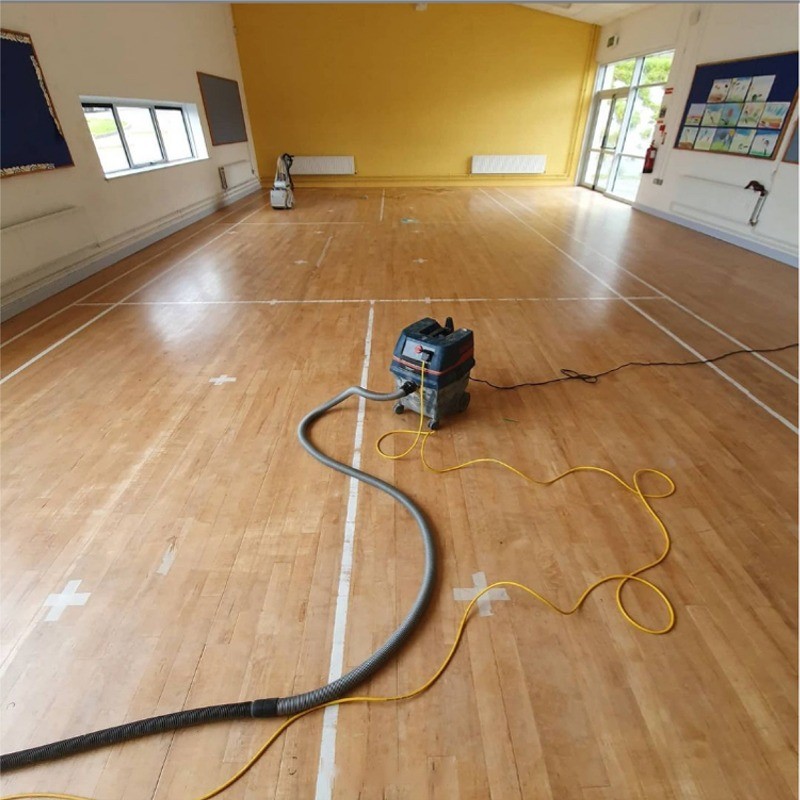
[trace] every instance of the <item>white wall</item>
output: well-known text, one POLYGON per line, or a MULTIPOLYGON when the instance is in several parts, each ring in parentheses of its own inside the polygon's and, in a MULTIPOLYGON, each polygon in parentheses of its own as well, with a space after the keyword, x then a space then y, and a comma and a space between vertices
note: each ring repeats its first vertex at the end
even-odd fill
MULTIPOLYGON (((43 267, 26 272, 4 258, 2 274, 3 307, 15 311, 27 304, 25 298, 38 298, 92 272, 95 267, 141 246, 207 213, 233 197, 223 194, 217 168, 241 160, 249 160, 258 175, 245 105, 249 142, 214 147, 211 143, 196 75, 200 71, 236 79, 245 102, 229 4, 205 3, 46 3, 3 3, 2 27, 30 34, 75 164, 58 170, 13 176, 2 180, 0 226, 6 228, 69 207, 77 207, 96 244, 79 252, 63 253, 43 267), (106 180, 79 103, 79 95, 88 95, 197 103, 210 158, 204 160, 106 180)), ((235 192, 237 197, 257 187, 256 180, 235 192)), ((17 252, 6 246, 8 256, 17 252)))
POLYGON ((597 48, 597 63, 607 63, 631 57, 673 49, 677 46, 681 21, 685 8, 684 4, 667 3, 648 8, 644 10, 624 17, 601 28, 597 48), (606 47, 608 38, 616 34, 619 38, 618 44, 610 48, 606 47))
POLYGON ((798 4, 758 3, 706 3, 702 4, 672 4, 648 8, 603 27, 599 40, 597 60, 604 63, 673 47, 677 48, 669 83, 674 89, 666 119, 667 136, 658 153, 654 173, 643 177, 636 200, 637 207, 797 266, 798 250, 798 166, 781 162, 794 122, 790 123, 775 161, 678 150, 673 147, 697 64, 798 50, 798 4), (754 178, 771 190, 756 228, 727 216, 736 208, 751 207, 755 198, 738 190, 754 178), (604 44, 614 33, 620 36, 618 46, 608 49, 604 44))

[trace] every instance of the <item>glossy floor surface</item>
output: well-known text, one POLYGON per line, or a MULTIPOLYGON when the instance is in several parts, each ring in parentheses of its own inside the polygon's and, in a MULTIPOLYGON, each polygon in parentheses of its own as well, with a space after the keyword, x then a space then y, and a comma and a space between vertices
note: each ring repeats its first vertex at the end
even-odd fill
MULTIPOLYGON (((476 332, 476 377, 504 384, 555 378, 562 367, 592 373, 629 361, 683 361, 745 347, 775 347, 797 339, 797 271, 579 189, 369 189, 299 189, 293 212, 272 211, 264 194, 254 195, 133 256, 9 321, 2 328, 2 657, 0 679, 3 753, 175 709, 301 692, 358 663, 383 641, 409 608, 419 584, 423 553, 414 526, 391 500, 318 465, 298 446, 294 430, 304 412, 362 378, 377 391, 392 388, 387 366, 400 329, 422 316, 448 317, 476 332)), ((601 587, 575 616, 561 617, 512 588, 477 610, 452 664, 432 690, 413 700, 314 713, 294 724, 225 798, 471 798, 585 800, 780 800, 797 797, 797 350, 762 356, 739 355, 711 366, 630 368, 589 384, 576 381, 503 392, 475 382, 469 411, 449 420, 426 447, 437 466, 492 455, 542 479, 578 464, 596 464, 629 477, 643 466, 665 470, 678 485, 674 496, 653 503, 672 533, 672 553, 647 576, 673 600, 678 622, 667 636, 649 636, 628 625, 615 606, 613 584, 601 587)), ((440 566, 436 596, 416 637, 363 691, 375 696, 421 685, 446 655, 471 590, 483 581, 518 580, 567 607, 593 579, 645 565, 661 552, 660 533, 639 502, 603 475, 583 474, 537 488, 488 463, 443 476, 426 472, 415 455, 393 463, 379 458, 372 442, 399 421, 385 405, 349 402, 317 424, 313 437, 325 451, 397 484, 420 502, 436 529, 440 566)), ((214 725, 156 737, 3 776, 4 793, 49 790, 106 798, 199 798, 235 773, 279 724, 267 720, 214 725)), ((664 611, 652 594, 630 586, 623 590, 630 610, 651 626, 664 624, 664 611)))

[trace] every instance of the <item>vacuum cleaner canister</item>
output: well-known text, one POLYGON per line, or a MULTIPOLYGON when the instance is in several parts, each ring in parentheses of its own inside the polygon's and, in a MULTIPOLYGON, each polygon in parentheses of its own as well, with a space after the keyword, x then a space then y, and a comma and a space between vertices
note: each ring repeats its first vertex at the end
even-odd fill
MULTIPOLYGON (((420 385, 423 364, 424 368, 423 414, 429 419, 428 426, 432 431, 438 428, 441 417, 466 410, 469 404, 470 394, 466 391, 471 370, 475 363, 474 352, 473 331, 464 328, 454 329, 452 318, 448 317, 443 327, 433 318, 424 318, 410 325, 403 330, 395 346, 390 370, 394 376, 398 388, 409 382, 420 385)), ((395 404, 394 411, 399 414, 408 409, 420 413, 420 393, 416 392, 403 397, 395 404)))

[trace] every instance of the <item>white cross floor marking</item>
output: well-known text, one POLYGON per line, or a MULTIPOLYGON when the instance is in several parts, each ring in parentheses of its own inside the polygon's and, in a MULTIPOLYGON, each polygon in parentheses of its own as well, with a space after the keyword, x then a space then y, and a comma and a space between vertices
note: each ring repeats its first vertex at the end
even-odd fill
POLYGON ((413 259, 414 263, 421 264, 426 263, 427 259, 421 258, 416 258, 418 259, 413 259))
MULTIPOLYGON (((470 602, 481 590, 488 586, 484 571, 472 574, 474 588, 457 588, 453 589, 453 596, 456 601, 470 602)), ((491 606, 491 602, 502 601, 507 601, 510 599, 505 589, 501 588, 497 588, 487 592, 478 599, 477 603, 480 616, 488 616, 492 615, 491 606)))
POLYGON ((227 376, 225 373, 217 377, 209 379, 209 383, 213 383, 213 384, 218 386, 222 384, 232 382, 236 382, 237 379, 235 377, 227 376))
POLYGON ((85 605, 90 596, 90 593, 75 593, 82 580, 74 580, 68 582, 65 588, 61 594, 50 594, 44 603, 44 607, 51 607, 44 621, 57 621, 61 616, 64 610, 68 606, 78 606, 85 605))

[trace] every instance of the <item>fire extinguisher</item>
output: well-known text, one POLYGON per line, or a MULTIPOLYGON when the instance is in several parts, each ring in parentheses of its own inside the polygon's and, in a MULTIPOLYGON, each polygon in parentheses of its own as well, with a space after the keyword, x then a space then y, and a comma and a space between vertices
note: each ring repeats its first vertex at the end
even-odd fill
POLYGON ((654 139, 648 148, 647 148, 644 161, 643 174, 649 174, 653 172, 653 170, 657 153, 657 148, 654 139))

